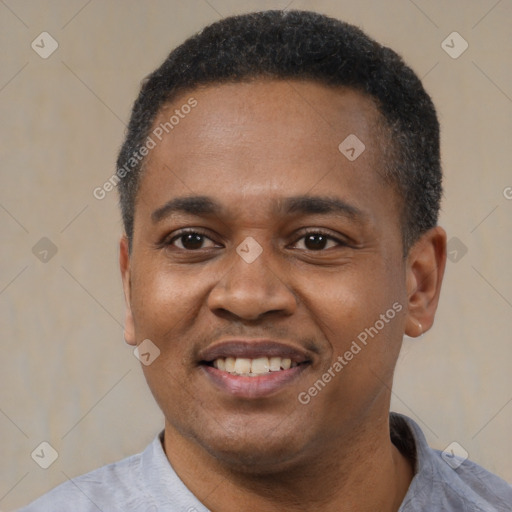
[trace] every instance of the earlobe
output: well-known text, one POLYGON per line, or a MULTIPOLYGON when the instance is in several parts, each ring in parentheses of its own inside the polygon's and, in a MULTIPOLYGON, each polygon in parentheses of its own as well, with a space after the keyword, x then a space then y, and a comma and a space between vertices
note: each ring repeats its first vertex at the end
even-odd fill
POLYGON ((124 336, 127 344, 135 346, 136 342, 133 316, 131 306, 131 278, 130 261, 129 242, 127 236, 123 235, 120 241, 120 249, 119 260, 126 306, 124 329, 124 336))
POLYGON ((438 226, 427 231, 411 248, 407 259, 406 280, 408 299, 408 312, 405 329, 405 334, 411 337, 418 337, 431 328, 439 300, 440 293, 446 262, 446 234, 443 228, 438 226))

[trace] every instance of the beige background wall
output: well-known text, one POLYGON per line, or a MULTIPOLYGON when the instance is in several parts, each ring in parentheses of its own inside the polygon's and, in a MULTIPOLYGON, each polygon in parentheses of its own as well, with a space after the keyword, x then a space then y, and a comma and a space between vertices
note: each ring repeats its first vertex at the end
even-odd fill
POLYGON ((468 451, 471 458, 512 483, 512 388, 511 384, 512 328, 512 187, 512 101, 511 40, 512 4, 509 0, 394 1, 268 1, 192 0, 188 1, 84 0, 37 1, 9 0, 0 3, 0 41, 2 49, 0 72, 1 168, 0 209, 0 323, 1 327, 0 388, 0 510, 8 510, 25 503, 64 480, 143 449, 162 425, 161 415, 148 392, 136 359, 122 337, 123 301, 117 262, 117 242, 121 227, 115 191, 100 202, 92 194, 114 171, 115 158, 140 80, 156 67, 176 44, 205 25, 229 14, 268 8, 300 8, 317 10, 359 25, 376 39, 398 51, 421 77, 436 103, 441 121, 446 193, 441 224, 468 249, 461 259, 449 263, 436 326, 420 340, 406 340, 397 372, 393 408, 409 415, 422 425, 432 446, 442 449, 455 439, 468 451), (57 450, 59 457, 49 469, 41 469, 29 455, 44 440, 57 450), (45 30, 60 44, 50 58, 42 59, 31 47, 31 42, 45 30), (441 48, 441 42, 455 30, 469 43, 469 48, 455 60, 441 48), (51 240, 58 252, 43 244, 35 253, 49 250, 46 263, 33 254, 33 247, 44 236, 51 240))

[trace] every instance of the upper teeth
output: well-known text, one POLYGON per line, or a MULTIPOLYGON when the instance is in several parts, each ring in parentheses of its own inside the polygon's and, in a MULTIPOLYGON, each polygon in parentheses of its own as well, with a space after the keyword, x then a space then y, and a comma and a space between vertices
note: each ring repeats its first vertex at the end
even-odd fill
POLYGON ((213 366, 218 369, 234 374, 248 376, 252 376, 259 375, 273 371, 286 370, 297 365, 297 363, 292 363, 291 358, 271 357, 262 357, 253 359, 245 358, 240 358, 229 357, 225 358, 219 358, 213 361, 213 366))

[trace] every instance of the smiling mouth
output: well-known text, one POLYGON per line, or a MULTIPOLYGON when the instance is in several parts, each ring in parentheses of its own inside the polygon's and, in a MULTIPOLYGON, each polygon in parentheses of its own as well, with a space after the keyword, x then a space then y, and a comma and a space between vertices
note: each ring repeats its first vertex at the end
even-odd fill
POLYGON ((220 357, 210 362, 205 362, 206 365, 235 376, 254 377, 264 376, 271 373, 285 371, 306 363, 300 363, 293 361, 289 358, 276 356, 258 357, 253 359, 241 357, 220 357))
POLYGON ((216 388, 229 396, 246 400, 268 398, 278 393, 283 392, 296 381, 313 362, 313 353, 300 346, 291 343, 268 339, 232 339, 215 342, 204 349, 198 355, 198 362, 209 382, 216 388))

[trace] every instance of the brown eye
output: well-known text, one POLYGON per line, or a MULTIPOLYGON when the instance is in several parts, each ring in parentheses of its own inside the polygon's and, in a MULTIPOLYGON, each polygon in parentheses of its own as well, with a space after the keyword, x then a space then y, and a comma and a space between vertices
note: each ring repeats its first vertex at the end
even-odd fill
POLYGON ((328 239, 326 236, 319 234, 310 234, 305 237, 305 246, 310 250, 319 250, 324 249, 327 243, 328 239))
POLYGON ((332 237, 320 232, 313 232, 307 234, 300 238, 297 244, 302 242, 303 246, 298 248, 314 251, 319 251, 337 246, 338 245, 344 245, 339 241, 332 237))
POLYGON ((191 251, 201 249, 208 247, 215 247, 215 243, 205 235, 201 233, 193 231, 188 232, 183 232, 174 237, 170 240, 169 245, 174 245, 180 249, 187 250, 191 251), (204 243, 210 242, 210 245, 205 247, 204 243))
POLYGON ((199 234, 190 233, 181 236, 180 239, 182 242, 182 246, 186 249, 198 249, 202 247, 203 241, 203 236, 199 234))

